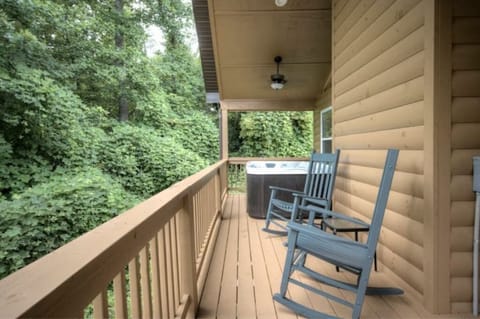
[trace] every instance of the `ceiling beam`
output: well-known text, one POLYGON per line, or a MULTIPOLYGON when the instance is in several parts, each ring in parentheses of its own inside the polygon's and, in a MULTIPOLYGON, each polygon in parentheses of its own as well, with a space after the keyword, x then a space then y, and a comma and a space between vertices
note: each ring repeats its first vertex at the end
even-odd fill
POLYGON ((254 100, 221 100, 221 109, 229 111, 312 111, 316 109, 316 99, 290 99, 280 100, 276 99, 254 100))

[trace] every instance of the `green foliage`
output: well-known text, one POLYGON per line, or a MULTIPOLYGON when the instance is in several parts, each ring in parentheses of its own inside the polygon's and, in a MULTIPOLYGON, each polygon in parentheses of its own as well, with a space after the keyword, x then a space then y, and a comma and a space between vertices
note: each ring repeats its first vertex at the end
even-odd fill
POLYGON ((312 140, 312 114, 303 112, 252 112, 240 114, 239 129, 238 136, 241 142, 237 151, 233 150, 235 155, 246 156, 272 157, 281 156, 291 157, 300 156, 308 156, 311 150, 312 140))
POLYGON ((0 269, 0 277, 22 267, 122 212, 140 200, 128 193, 114 180, 97 169, 93 168, 84 168, 77 171, 59 171, 52 175, 48 182, 39 184, 27 190, 10 201, 0 201, 0 269))
POLYGON ((245 165, 241 164, 230 164, 228 168, 228 185, 229 193, 233 193, 237 192, 242 193, 246 193, 246 170, 245 165))
POLYGON ((173 112, 168 102, 166 94, 161 90, 156 92, 152 92, 146 97, 140 100, 134 112, 130 118, 130 120, 136 123, 142 124, 156 128, 161 133, 166 133, 171 130, 173 122, 177 116, 175 112, 173 112))
POLYGON ((14 270, 57 247, 129 207, 133 202, 150 196, 202 168, 218 156, 218 130, 212 117, 205 113, 204 91, 199 60, 184 43, 186 36, 184 26, 191 24, 191 9, 185 2, 165 0, 123 0, 123 9, 115 8, 115 1, 59 1, 37 0, 27 1, 1 0, 0 12, 0 111, 0 239, 0 277, 14 270), (145 56, 144 47, 146 35, 143 27, 158 23, 167 35, 166 52, 153 58, 145 56), (125 98, 129 106, 130 122, 119 126, 116 120, 120 98, 125 98))
POLYGON ((118 179, 126 189, 145 198, 196 172, 207 165, 206 161, 196 154, 183 148, 175 139, 161 136, 155 129, 145 126, 136 126, 125 124, 118 124, 113 127, 113 130, 104 146, 102 161, 105 170, 118 179))
POLYGON ((2 134, 0 134, 0 163, 3 163, 11 159, 12 152, 12 148, 10 144, 5 140, 2 134))
POLYGON ((184 148, 198 154, 202 158, 208 160, 208 162, 213 163, 219 159, 219 132, 212 119, 212 117, 201 111, 192 110, 189 114, 174 122, 173 128, 170 132, 170 136, 181 143, 184 148))
POLYGON ((162 0, 157 2, 160 4, 157 10, 158 14, 156 17, 167 37, 167 46, 170 47, 185 43, 184 42, 186 37, 185 31, 192 23, 192 11, 191 6, 187 5, 187 2, 175 0, 162 0))
POLYGON ((9 158, 0 162, 0 191, 1 197, 8 198, 8 199, 20 193, 26 189, 47 180, 52 173, 52 170, 47 161, 37 156, 26 158, 17 157, 13 158, 9 158))
POLYGON ((156 73, 161 84, 167 94, 167 99, 172 109, 178 113, 182 113, 193 109, 206 108, 205 101, 205 92, 202 79, 201 68, 199 59, 192 56, 188 47, 184 45, 168 46, 165 53, 156 58, 157 65, 156 69, 156 73))
POLYGON ((101 137, 101 131, 94 132, 87 129, 90 125, 86 116, 88 112, 92 113, 95 109, 88 110, 77 96, 68 89, 52 80, 45 72, 33 69, 19 67, 13 77, 5 74, 0 75, 0 105, 6 113, 0 120, 5 138, 11 142, 17 152, 29 152, 42 157, 56 165, 62 164, 67 165, 73 165, 80 160, 93 156, 89 141, 94 141, 101 137))
POLYGON ((229 154, 238 154, 240 147, 242 143, 242 139, 240 137, 240 133, 241 127, 240 123, 242 116, 247 113, 239 112, 228 112, 228 124, 229 154))
POLYGON ((161 135, 173 138, 180 143, 182 147, 196 153, 201 157, 211 163, 219 159, 219 134, 218 127, 215 125, 216 115, 210 115, 202 111, 192 109, 182 114, 179 114, 171 110, 170 105, 167 101, 167 97, 165 93, 161 92, 157 92, 149 97, 148 101, 139 103, 132 117, 132 121, 156 128, 161 135))

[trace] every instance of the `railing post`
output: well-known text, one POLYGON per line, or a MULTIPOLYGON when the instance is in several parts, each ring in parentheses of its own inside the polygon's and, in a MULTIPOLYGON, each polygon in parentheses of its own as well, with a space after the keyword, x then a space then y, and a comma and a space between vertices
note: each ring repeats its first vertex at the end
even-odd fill
POLYGON ((195 318, 198 303, 197 288, 196 267, 195 248, 194 241, 193 196, 190 192, 185 196, 183 208, 178 214, 179 230, 179 245, 178 249, 180 254, 181 292, 184 295, 190 295, 191 305, 188 310, 186 316, 188 318, 195 318))
POLYGON ((229 149, 228 140, 228 110, 221 108, 221 132, 220 130, 221 138, 221 159, 228 159, 228 152, 229 154, 228 147, 229 149))

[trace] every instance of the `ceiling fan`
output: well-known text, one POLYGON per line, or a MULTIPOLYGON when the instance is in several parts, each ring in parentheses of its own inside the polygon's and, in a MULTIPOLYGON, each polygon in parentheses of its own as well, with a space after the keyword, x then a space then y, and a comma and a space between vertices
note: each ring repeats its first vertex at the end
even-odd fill
POLYGON ((275 90, 279 90, 282 89, 287 82, 284 75, 279 73, 279 66, 282 60, 282 56, 275 56, 274 61, 277 64, 276 73, 271 75, 271 88, 275 90))

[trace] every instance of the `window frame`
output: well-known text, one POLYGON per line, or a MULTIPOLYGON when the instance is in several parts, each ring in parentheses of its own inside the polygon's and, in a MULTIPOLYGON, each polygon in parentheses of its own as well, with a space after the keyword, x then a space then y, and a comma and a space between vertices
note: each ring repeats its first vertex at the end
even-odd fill
MULTIPOLYGON (((332 106, 330 106, 325 108, 320 111, 320 152, 323 153, 325 152, 324 147, 324 142, 327 141, 333 141, 333 111, 332 106), (326 113, 328 113, 329 112, 331 113, 330 117, 331 121, 330 125, 331 127, 331 134, 328 138, 323 136, 324 132, 324 117, 326 113)), ((333 149, 333 144, 332 146, 332 151, 333 149)))

